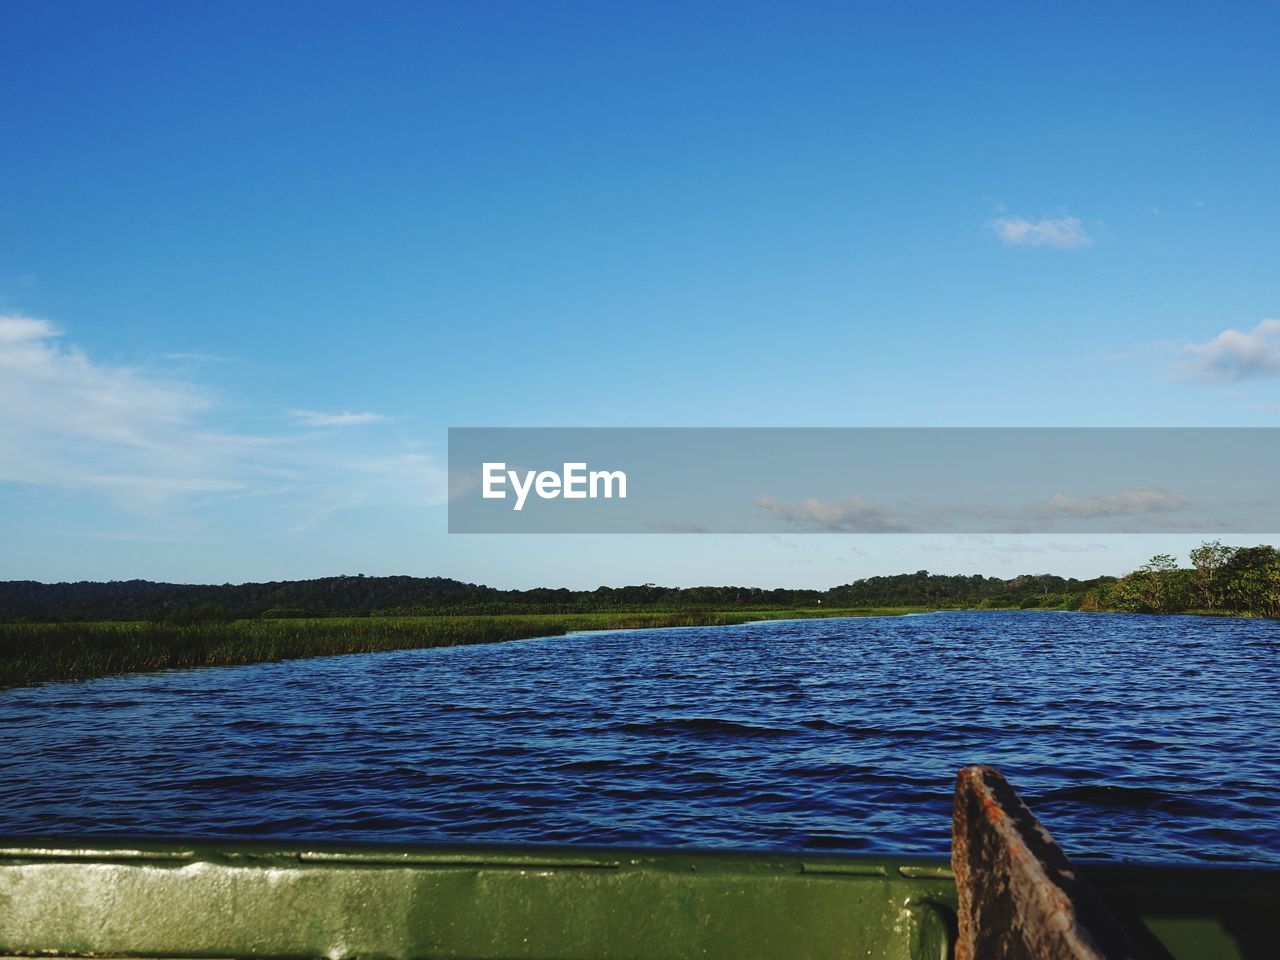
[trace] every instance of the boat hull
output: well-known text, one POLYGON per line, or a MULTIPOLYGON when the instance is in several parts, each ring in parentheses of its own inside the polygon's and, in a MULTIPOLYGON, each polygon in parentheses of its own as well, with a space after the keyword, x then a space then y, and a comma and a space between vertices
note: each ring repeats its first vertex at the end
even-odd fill
MULTIPOLYGON (((947 958, 954 942, 956 893, 953 875, 946 861, 852 856, 534 847, 399 847, 270 843, 48 843, 26 839, 0 842, 0 954, 202 957, 558 958, 880 958, 947 958)), ((1280 873, 1271 870, 1099 866, 1081 868, 1105 902, 1148 952, 1187 960, 1274 957, 1273 917, 1280 916, 1280 873)))

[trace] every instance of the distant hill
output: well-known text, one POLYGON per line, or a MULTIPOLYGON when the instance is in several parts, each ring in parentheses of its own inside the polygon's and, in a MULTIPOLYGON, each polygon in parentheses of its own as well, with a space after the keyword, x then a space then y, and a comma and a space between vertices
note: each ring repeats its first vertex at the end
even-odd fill
POLYGON ((775 609, 802 607, 919 606, 1007 606, 1072 605, 1087 592, 1114 581, 1110 576, 1086 581, 1047 575, 1027 575, 1006 580, 992 577, 917 573, 868 578, 821 591, 732 587, 667 588, 651 584, 581 591, 556 588, 505 590, 444 578, 339 576, 308 580, 216 585, 186 585, 139 580, 48 584, 34 581, 0 582, 0 620, 151 620, 184 622, 267 617, 365 616, 370 614, 513 613, 557 613, 606 611, 775 609))

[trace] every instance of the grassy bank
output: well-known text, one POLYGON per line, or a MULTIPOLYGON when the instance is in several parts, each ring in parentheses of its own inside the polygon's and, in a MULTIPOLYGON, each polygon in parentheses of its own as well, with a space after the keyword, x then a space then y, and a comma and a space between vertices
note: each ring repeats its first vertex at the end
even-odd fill
POLYGON ((774 610, 743 612, 712 612, 518 615, 239 620, 185 625, 147 622, 0 623, 0 687, 24 686, 42 682, 185 667, 231 665, 329 655, 494 642, 563 634, 574 631, 734 624, 769 619, 900 614, 912 608, 862 608, 842 610, 774 610))

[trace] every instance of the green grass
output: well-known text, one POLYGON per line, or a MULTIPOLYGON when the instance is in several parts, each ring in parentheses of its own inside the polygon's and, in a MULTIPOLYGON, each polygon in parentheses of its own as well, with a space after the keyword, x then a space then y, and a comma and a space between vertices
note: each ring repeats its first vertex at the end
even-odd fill
POLYGON ((42 624, 0 623, 0 687, 24 686, 44 682, 186 667, 231 665, 330 655, 493 642, 563 634, 574 631, 736 624, 771 619, 902 614, 918 608, 864 608, 844 610, 777 610, 736 612, 627 613, 408 617, 366 617, 278 620, 241 620, 184 625, 146 622, 94 622, 42 624))

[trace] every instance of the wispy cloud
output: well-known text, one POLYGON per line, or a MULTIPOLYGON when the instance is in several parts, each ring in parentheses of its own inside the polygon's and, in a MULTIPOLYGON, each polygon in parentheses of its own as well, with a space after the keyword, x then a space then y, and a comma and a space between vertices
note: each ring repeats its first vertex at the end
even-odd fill
POLYGON ((225 466, 253 442, 247 438, 207 432, 197 424, 209 401, 194 385, 149 376, 134 368, 96 363, 76 348, 61 345, 58 331, 48 321, 8 315, 0 318, 0 480, 70 489, 92 489, 116 496, 123 493, 140 506, 155 506, 176 495, 240 489, 240 482, 225 466))
POLYGON ((1048 531, 1060 521, 1125 519, 1144 523, 1159 516, 1196 507, 1195 501, 1179 494, 1149 486, 1076 498, 1057 491, 1044 500, 1017 505, 983 504, 919 504, 891 507, 876 504, 857 496, 839 502, 828 502, 810 497, 795 505, 784 504, 764 493, 757 498, 756 505, 796 529, 813 531, 869 533, 902 532, 943 532, 974 525, 985 528, 994 524, 1011 532, 1048 531))
POLYGON ((1088 247, 1094 242, 1082 222, 1074 216, 1065 216, 1058 218, 1044 218, 1034 221, 1018 216, 1004 216, 989 221, 988 226, 1004 244, 1014 246, 1051 247, 1065 249, 1088 247))
POLYGON ((1229 383, 1280 376, 1280 319, 1265 319, 1248 332, 1229 328, 1204 343, 1185 344, 1179 349, 1174 374, 1183 379, 1214 383, 1229 383))
POLYGON ((1047 517, 1090 519, 1121 517, 1133 517, 1178 511, 1194 506, 1194 501, 1184 496, 1154 487, 1142 487, 1116 493, 1083 497, 1070 497, 1060 492, 1055 493, 1044 503, 1037 506, 1036 511, 1047 517))
POLYGON ((232 358, 210 353, 192 352, 167 352, 160 355, 162 359, 177 363, 214 363, 219 364, 232 362, 232 358))
MULTIPOLYGON (((446 472, 423 453, 356 445, 352 434, 295 429, 266 436, 238 433, 221 425, 219 398, 198 383, 142 368, 98 361, 65 341, 56 328, 44 319, 0 315, 0 482, 101 496, 131 513, 159 518, 200 513, 202 508, 269 497, 293 514, 324 515, 344 505, 363 503, 415 506, 445 502, 446 472)), ((336 427, 372 421, 374 414, 306 414, 336 427)))
POLYGON ((339 413, 327 413, 309 410, 292 410, 289 414, 299 422, 307 426, 322 427, 346 427, 363 425, 385 421, 387 417, 381 414, 369 412, 359 412, 343 411, 339 413))
POLYGON ((768 511, 775 517, 797 527, 838 532, 899 532, 907 529, 903 520, 889 511, 856 495, 842 501, 828 502, 812 497, 806 498, 797 505, 788 505, 778 501, 768 494, 761 494, 756 501, 757 506, 768 511))
POLYGON ((1079 534, 1046 534, 1047 539, 1034 535, 1004 533, 1000 534, 950 534, 943 539, 922 543, 920 549, 931 552, 965 552, 980 549, 986 552, 1013 557, 1018 556, 1058 554, 1097 553, 1106 551, 1108 547, 1104 541, 1094 540, 1081 540, 1079 534))

